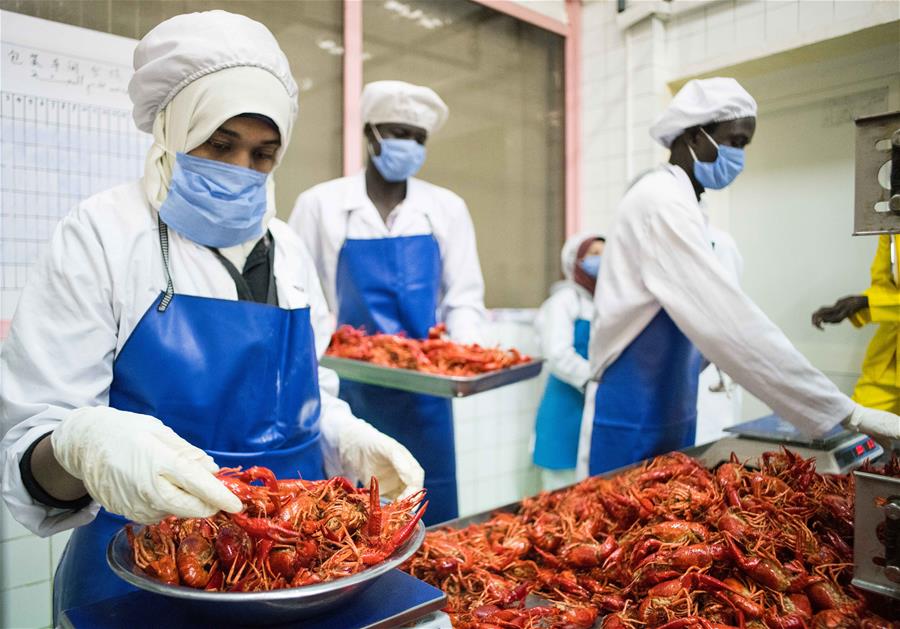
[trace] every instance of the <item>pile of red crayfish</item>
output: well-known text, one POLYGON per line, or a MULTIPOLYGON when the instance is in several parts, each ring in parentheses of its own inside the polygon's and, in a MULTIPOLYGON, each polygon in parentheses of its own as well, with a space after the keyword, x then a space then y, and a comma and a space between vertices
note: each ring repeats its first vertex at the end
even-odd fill
MULTIPOLYGON (((457 530, 446 528, 429 533, 420 551, 404 566, 410 573, 444 590, 450 598, 446 610, 458 629, 539 628, 590 629, 599 619, 602 629, 653 627, 660 629, 801 629, 900 628, 898 609, 884 599, 869 596, 851 586, 854 491, 852 476, 817 474, 813 462, 786 451, 764 454, 761 470, 748 469, 733 458, 712 471, 679 452, 660 456, 611 478, 593 477, 567 489, 526 499, 516 513, 498 512, 485 522, 457 530), (548 602, 532 607, 524 603, 529 593, 548 602)), ((900 477, 897 459, 875 472, 900 477)))
POLYGON ((401 335, 379 334, 367 336, 364 330, 345 325, 340 327, 334 334, 326 354, 337 357, 365 361, 384 366, 452 376, 471 376, 503 369, 530 362, 531 358, 514 349, 486 348, 476 344, 468 345, 454 343, 445 338, 446 325, 442 323, 430 328, 428 338, 421 340, 411 339, 401 335))
POLYGON ((405 499, 381 506, 377 481, 373 476, 369 488, 357 489, 346 479, 339 477, 321 481, 277 480, 270 469, 254 467, 245 471, 235 468, 222 469, 216 475, 244 503, 244 510, 237 514, 219 512, 210 518, 180 519, 173 516, 136 531, 129 525, 126 529, 136 565, 149 575, 165 583, 212 591, 242 592, 271 590, 317 583, 351 575, 385 560, 410 537, 427 507, 423 490, 405 499))

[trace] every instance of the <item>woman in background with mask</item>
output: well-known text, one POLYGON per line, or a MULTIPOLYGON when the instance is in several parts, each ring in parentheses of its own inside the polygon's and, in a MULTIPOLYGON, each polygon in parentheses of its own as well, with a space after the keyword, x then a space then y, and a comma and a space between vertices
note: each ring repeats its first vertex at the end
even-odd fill
POLYGON ((92 196, 62 219, 42 260, 36 265, 22 294, 2 354, 2 495, 15 519, 42 537, 75 527, 54 579, 54 614, 133 590, 107 567, 104 555, 111 536, 129 520, 150 524, 168 515, 205 518, 220 510, 238 512, 243 504, 212 475, 221 466, 268 466, 277 476, 315 479, 342 473, 362 482, 377 474, 383 491, 393 496, 421 487, 423 471, 404 447, 357 418, 337 396, 337 375, 316 365, 330 338, 330 318, 313 264, 297 236, 275 216, 273 173, 289 141, 297 109, 297 88, 282 50, 266 27, 241 15, 215 11, 176 16, 155 27, 139 42, 134 55, 135 73, 129 86, 137 127, 154 135, 143 178, 92 196))
POLYGON ((757 102, 732 78, 689 80, 650 129, 651 136, 671 151, 669 162, 645 175, 628 190, 618 208, 618 218, 608 242, 595 294, 596 312, 590 342, 590 360, 597 384, 589 456, 589 473, 595 474, 694 444, 697 412, 697 387, 702 356, 728 373, 735 381, 771 407, 774 412, 811 436, 824 434, 840 423, 886 441, 900 436, 900 416, 859 406, 840 391, 825 375, 811 365, 744 292, 715 256, 699 199, 706 189, 724 189, 743 170, 745 150, 756 130, 757 102))
POLYGON ((594 233, 579 233, 568 238, 561 252, 562 267, 565 278, 551 287, 551 296, 542 304, 535 322, 549 374, 544 394, 536 416, 533 461, 541 470, 543 490, 550 491, 574 483, 579 432, 584 404, 584 389, 591 375, 587 355, 591 321, 593 317, 593 295, 605 241, 604 237, 594 233))
MULTIPOLYGON (((366 168, 358 174, 322 183, 300 195, 289 222, 312 253, 327 299, 339 325, 363 326, 367 333, 404 333, 411 338, 424 338, 433 324, 444 321, 453 341, 479 343, 484 322, 483 283, 472 222, 464 200, 452 192, 414 177, 425 161, 427 140, 445 123, 449 109, 432 89, 399 81, 379 81, 366 85, 360 100, 369 159, 366 168)), ((342 380, 339 393, 356 414, 405 445, 425 468, 425 483, 430 502, 424 520, 428 525, 457 517, 457 497, 452 409, 450 400, 342 380)))

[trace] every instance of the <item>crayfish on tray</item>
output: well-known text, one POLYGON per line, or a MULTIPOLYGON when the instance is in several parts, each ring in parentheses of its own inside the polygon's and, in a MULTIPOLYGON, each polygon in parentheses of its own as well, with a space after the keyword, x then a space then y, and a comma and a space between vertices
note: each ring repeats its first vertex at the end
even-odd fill
POLYGON ((372 477, 368 488, 355 488, 346 478, 338 477, 326 480, 276 479, 272 471, 262 467, 253 467, 243 471, 239 468, 225 468, 216 473, 219 480, 242 500, 244 510, 234 515, 221 511, 209 518, 183 519, 170 516, 157 523, 137 530, 130 524, 125 528, 136 566, 149 575, 165 583, 212 591, 242 592, 274 590, 323 582, 351 575, 386 560, 411 537, 427 507, 424 490, 387 505, 381 505, 377 478, 372 477))
MULTIPOLYGON (((764 454, 760 469, 749 469, 734 458, 711 471, 682 453, 664 454, 610 478, 591 477, 572 487, 525 499, 515 512, 496 512, 486 521, 460 529, 444 528, 429 532, 420 550, 403 567, 411 574, 442 589, 449 596, 446 609, 456 628, 467 629, 589 629, 599 622, 601 629, 732 629, 900 629, 900 610, 887 600, 868 595, 850 585, 853 569, 853 476, 815 473, 814 461, 785 450, 764 454), (534 608, 524 603, 530 593, 547 602, 534 608)), ((900 477, 897 460, 871 472, 900 477)))
POLYGON ((442 323, 430 328, 428 338, 422 340, 412 339, 402 335, 382 334, 366 335, 364 330, 345 325, 337 329, 325 354, 337 357, 364 361, 383 366, 451 376, 471 376, 503 369, 530 362, 531 358, 514 349, 486 348, 476 344, 466 345, 455 343, 445 338, 446 325, 442 323))

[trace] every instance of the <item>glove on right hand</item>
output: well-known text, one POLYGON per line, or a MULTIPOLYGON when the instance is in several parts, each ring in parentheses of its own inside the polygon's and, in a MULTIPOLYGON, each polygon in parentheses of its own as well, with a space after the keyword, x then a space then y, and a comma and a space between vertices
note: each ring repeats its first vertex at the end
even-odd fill
POLYGON ((210 456, 180 437, 156 418, 106 407, 88 407, 72 411, 51 434, 54 455, 64 469, 83 482, 89 494, 106 509, 139 523, 154 523, 169 515, 181 517, 208 517, 220 510, 239 512, 242 508, 242 502, 212 475, 219 468, 210 456))

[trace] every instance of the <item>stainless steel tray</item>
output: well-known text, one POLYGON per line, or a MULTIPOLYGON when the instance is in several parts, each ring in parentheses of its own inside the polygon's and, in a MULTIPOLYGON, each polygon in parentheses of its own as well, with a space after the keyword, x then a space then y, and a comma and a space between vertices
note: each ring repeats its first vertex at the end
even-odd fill
POLYGON ((451 376, 444 376, 405 369, 386 367, 363 361, 327 356, 320 358, 320 364, 335 371, 343 379, 391 388, 449 398, 469 396, 539 376, 542 369, 543 359, 534 357, 531 362, 509 368, 471 377, 451 376))
POLYGON ((257 625, 289 622, 322 613, 346 602, 381 576, 400 565, 416 552, 424 540, 425 528, 420 521, 415 532, 388 560, 354 575, 319 584, 267 592, 248 592, 244 593, 210 592, 182 586, 167 585, 151 577, 135 566, 124 528, 116 532, 107 549, 107 561, 112 570, 121 578, 134 586, 160 595, 189 601, 197 615, 215 619, 227 625, 242 623, 257 625))

